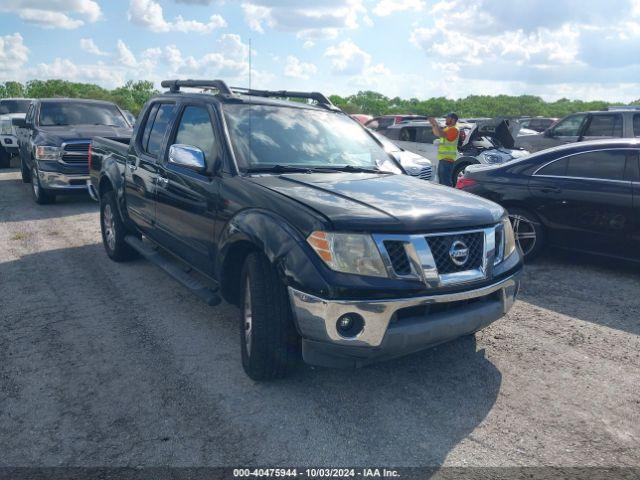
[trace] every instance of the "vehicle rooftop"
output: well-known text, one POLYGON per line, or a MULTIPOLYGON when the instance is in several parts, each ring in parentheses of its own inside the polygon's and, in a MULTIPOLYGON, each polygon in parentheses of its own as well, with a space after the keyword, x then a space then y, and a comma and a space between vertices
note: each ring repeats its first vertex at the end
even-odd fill
POLYGON ((79 98, 64 98, 42 98, 37 100, 42 103, 64 103, 68 102, 73 103, 84 103, 105 104, 114 105, 114 102, 103 100, 99 100, 79 98))

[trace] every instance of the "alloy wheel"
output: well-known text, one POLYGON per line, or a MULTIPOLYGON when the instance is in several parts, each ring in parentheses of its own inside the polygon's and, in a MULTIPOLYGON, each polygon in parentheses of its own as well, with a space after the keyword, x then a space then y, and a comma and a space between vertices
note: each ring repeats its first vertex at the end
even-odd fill
POLYGON ((115 251, 116 241, 115 228, 114 221, 113 212, 110 204, 107 204, 104 209, 103 216, 103 223, 104 233, 107 245, 111 251, 115 251))
POLYGON ((251 291, 249 277, 247 277, 245 290, 243 315, 243 319, 244 337, 247 356, 250 356, 251 350, 252 319, 251 291))
POLYGON ((537 239, 535 224, 532 220, 521 215, 509 215, 510 220, 513 228, 516 241, 524 254, 526 256, 533 251, 536 245, 537 239))

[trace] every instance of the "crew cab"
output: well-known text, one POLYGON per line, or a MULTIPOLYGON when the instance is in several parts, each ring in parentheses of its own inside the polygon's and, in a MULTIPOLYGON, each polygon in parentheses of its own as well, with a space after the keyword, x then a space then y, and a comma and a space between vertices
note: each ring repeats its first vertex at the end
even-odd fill
POLYGON ((238 306, 243 370, 254 380, 265 380, 285 376, 296 364, 300 354, 310 364, 335 367, 355 367, 427 348, 480 330, 509 312, 518 291, 522 262, 505 209, 490 201, 406 175, 387 172, 380 166, 394 161, 374 136, 319 93, 233 89, 220 80, 170 80, 161 83, 170 90, 151 99, 141 110, 129 144, 96 136, 91 143, 89 191, 100 203, 100 219, 104 249, 113 261, 126 261, 140 254, 162 268, 213 306, 223 299, 238 306), (206 93, 187 93, 182 87, 207 88, 206 93))
POLYGON ((88 178, 88 150, 91 139, 97 135, 117 139, 129 139, 132 130, 122 111, 118 106, 110 102, 80 99, 51 98, 35 100, 30 105, 25 118, 14 122, 18 127, 18 142, 22 180, 26 183, 31 183, 33 198, 40 205, 54 202, 57 194, 86 193, 86 182, 88 178))
POLYGON ((0 168, 8 168, 12 157, 18 154, 18 147, 16 129, 14 122, 20 119, 24 119, 27 110, 31 102, 31 99, 25 98, 8 98, 6 99, 0 99, 0 168))

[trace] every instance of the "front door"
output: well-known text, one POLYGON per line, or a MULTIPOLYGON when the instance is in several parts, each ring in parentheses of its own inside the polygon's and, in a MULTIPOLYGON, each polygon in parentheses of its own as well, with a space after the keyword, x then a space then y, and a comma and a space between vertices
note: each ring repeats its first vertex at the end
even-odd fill
POLYGON ((537 211, 542 215, 549 226, 549 239, 551 243, 575 249, 620 256, 629 256, 632 252, 630 240, 634 225, 632 183, 626 175, 627 163, 633 154, 632 150, 617 149, 586 152, 569 156, 548 165, 540 170, 532 177, 530 185, 537 211))
POLYGON ((178 114, 178 119, 169 137, 168 146, 161 165, 157 193, 157 207, 156 214, 158 234, 162 236, 162 243, 168 243, 170 250, 207 275, 213 276, 213 261, 215 257, 214 230, 216 217, 219 182, 214 173, 216 162, 220 161, 220 146, 216 132, 213 112, 206 104, 184 104, 178 114), (170 146, 176 144, 199 148, 204 153, 205 171, 196 171, 171 162, 168 154, 170 146))
POLYGON ((571 115, 560 121, 545 134, 543 142, 544 143, 543 148, 548 148, 570 143, 577 142, 580 136, 581 128, 587 116, 586 114, 574 114, 576 115, 571 115))
POLYGON ((125 167, 125 194, 130 218, 147 235, 154 237, 154 228, 156 216, 156 193, 159 163, 159 159, 163 151, 164 137, 174 114, 175 105, 171 103, 156 103, 149 109, 143 125, 141 125, 133 146, 129 151, 125 167))

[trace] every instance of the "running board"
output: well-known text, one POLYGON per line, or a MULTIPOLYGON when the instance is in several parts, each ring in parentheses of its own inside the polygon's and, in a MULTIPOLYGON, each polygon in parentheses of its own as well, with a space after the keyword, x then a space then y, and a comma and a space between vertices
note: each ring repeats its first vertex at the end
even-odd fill
POLYGON ((133 248, 146 259, 162 269, 168 274, 210 306, 215 306, 221 303, 221 299, 217 288, 213 289, 208 287, 203 283, 189 274, 176 263, 164 256, 158 251, 145 244, 142 240, 134 236, 129 235, 125 237, 125 242, 133 248))

